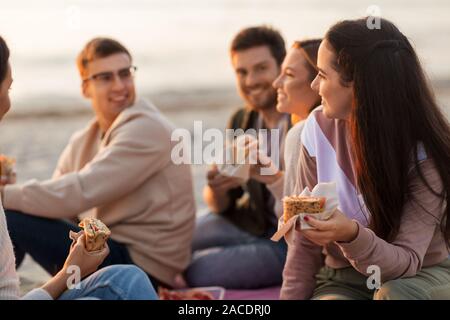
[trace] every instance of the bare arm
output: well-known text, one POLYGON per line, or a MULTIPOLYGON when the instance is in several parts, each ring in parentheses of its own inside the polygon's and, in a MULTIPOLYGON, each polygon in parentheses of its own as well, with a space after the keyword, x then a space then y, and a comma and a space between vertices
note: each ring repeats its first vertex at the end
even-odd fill
POLYGON ((70 266, 75 266, 79 267, 81 279, 96 271, 98 267, 104 260, 109 253, 109 248, 106 246, 101 252, 94 254, 90 254, 85 250, 84 241, 84 235, 79 237, 76 243, 72 246, 68 257, 62 269, 42 287, 53 299, 57 299, 62 293, 68 289, 68 280, 72 275, 72 273, 68 272, 70 266))

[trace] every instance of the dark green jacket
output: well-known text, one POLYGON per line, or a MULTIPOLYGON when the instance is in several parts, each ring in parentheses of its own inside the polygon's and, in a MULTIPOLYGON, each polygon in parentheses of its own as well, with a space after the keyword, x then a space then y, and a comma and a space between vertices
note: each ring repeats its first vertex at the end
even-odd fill
MULTIPOLYGON (((276 226, 276 220, 273 206, 268 207, 267 202, 267 198, 272 196, 270 192, 265 185, 250 178, 247 183, 246 186, 249 197, 245 197, 245 190, 241 187, 236 188, 229 191, 230 201, 230 206, 220 214, 241 229, 250 233, 256 236, 269 236, 268 232, 276 226)), ((228 126, 229 129, 243 129, 244 131, 250 128, 253 128, 259 113, 246 109, 240 109, 231 116, 228 126)))

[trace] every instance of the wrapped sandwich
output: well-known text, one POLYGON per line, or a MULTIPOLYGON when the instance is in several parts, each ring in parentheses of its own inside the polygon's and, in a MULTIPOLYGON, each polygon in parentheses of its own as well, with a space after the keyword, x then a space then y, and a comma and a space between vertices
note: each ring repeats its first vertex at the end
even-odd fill
POLYGON ((84 229, 86 250, 90 252, 100 250, 104 248, 105 244, 111 233, 111 232, 105 224, 99 220, 95 218, 84 218, 78 225, 84 229))
POLYGON ((282 199, 283 205, 283 213, 278 222, 278 230, 270 239, 274 241, 279 241, 283 236, 289 245, 293 245, 295 237, 294 232, 291 232, 294 228, 298 230, 303 230, 314 229, 304 218, 307 216, 312 216, 316 219, 321 221, 328 220, 333 214, 339 205, 339 202, 335 182, 324 182, 317 184, 310 192, 309 188, 305 188, 300 195, 287 196, 282 199))
POLYGON ((249 179, 250 175, 250 161, 249 157, 250 153, 250 149, 245 147, 247 143, 257 143, 257 140, 253 136, 249 135, 239 135, 235 140, 231 141, 227 141, 225 152, 226 157, 225 162, 218 166, 218 169, 221 175, 238 178, 243 184, 249 179))
POLYGON ((310 214, 316 214, 324 212, 326 197, 298 196, 288 196, 283 198, 283 218, 285 223, 291 218, 296 215, 303 213, 310 214))
POLYGON ((0 155, 0 172, 1 182, 5 181, 7 183, 15 183, 15 175, 14 168, 16 161, 15 159, 4 155, 0 155))

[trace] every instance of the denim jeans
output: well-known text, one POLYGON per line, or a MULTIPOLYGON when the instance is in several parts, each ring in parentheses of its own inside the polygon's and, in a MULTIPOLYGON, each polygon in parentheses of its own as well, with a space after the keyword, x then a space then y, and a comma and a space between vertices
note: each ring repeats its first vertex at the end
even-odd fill
POLYGON ((253 236, 235 226, 219 215, 210 213, 197 219, 196 228, 193 241, 193 258, 185 273, 185 278, 188 284, 195 287, 212 286, 220 286, 230 289, 252 289, 280 285, 282 281, 282 272, 285 262, 287 247, 284 241, 274 242, 267 238, 253 236))
POLYGON ((79 288, 70 289, 64 292, 57 300, 95 299, 104 300, 157 300, 158 297, 145 272, 133 265, 116 265, 103 268, 94 273, 80 282, 79 288))
MULTIPOLYGON (((69 221, 45 218, 34 216, 20 212, 6 209, 5 213, 9 232, 14 248, 16 259, 16 267, 19 267, 27 253, 41 266, 51 275, 55 275, 63 266, 69 252, 72 241, 69 237, 69 231, 79 232, 82 229, 69 221)), ((99 268, 111 265, 120 264, 134 264, 125 245, 108 238, 108 244, 110 253, 99 268)), ((147 274, 155 288, 161 284, 153 275, 147 274)))

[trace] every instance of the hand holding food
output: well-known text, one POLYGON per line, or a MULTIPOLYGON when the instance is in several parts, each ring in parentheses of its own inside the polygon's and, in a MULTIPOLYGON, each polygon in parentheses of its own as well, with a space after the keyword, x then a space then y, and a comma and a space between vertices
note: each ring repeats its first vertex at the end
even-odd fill
POLYGON ((0 185, 13 184, 16 182, 16 174, 14 168, 16 161, 14 158, 9 157, 5 155, 0 155, 0 185))
POLYGON ((357 236, 359 227, 356 221, 350 219, 340 211, 336 209, 328 220, 324 221, 316 219, 312 216, 305 216, 304 219, 308 224, 315 228, 313 229, 301 231, 307 239, 319 245, 323 246, 336 241, 339 242, 352 242, 357 236))
POLYGON ((70 251, 63 268, 63 274, 71 266, 76 266, 79 268, 82 278, 96 271, 100 264, 102 263, 109 253, 109 247, 105 243, 102 248, 102 249, 94 253, 87 251, 85 247, 85 239, 86 236, 83 232, 72 245, 70 251))
MULTIPOLYGON (((282 177, 283 173, 267 154, 261 149, 257 149, 257 152, 253 151, 248 151, 251 156, 253 153, 253 158, 257 158, 251 163, 250 173, 250 177, 255 180, 265 184, 271 184, 273 183, 282 177)), ((254 145, 249 144, 247 147, 251 149, 256 147, 254 145)))
POLYGON ((207 181, 208 185, 214 193, 219 194, 225 194, 231 189, 239 187, 241 185, 241 181, 239 178, 227 176, 220 173, 218 169, 217 165, 213 165, 210 169, 207 174, 207 181))
POLYGON ((61 294, 69 288, 70 290, 70 285, 75 285, 78 283, 73 283, 73 280, 79 281, 97 270, 109 253, 109 248, 106 244, 103 249, 95 253, 89 253, 85 248, 85 238, 84 231, 80 231, 79 233, 71 232, 70 236, 74 241, 70 248, 69 254, 62 269, 52 278, 45 284, 41 287, 54 299, 57 299, 61 294), (79 278, 72 278, 73 272, 78 272, 79 278))
POLYGON ((287 196, 282 199, 283 205, 283 217, 280 217, 277 231, 270 239, 274 241, 279 241, 283 236, 289 245, 294 244, 294 232, 290 232, 294 229, 303 233, 306 230, 315 228, 314 224, 309 224, 307 219, 310 217, 318 221, 323 221, 327 220, 332 216, 339 205, 339 200, 337 195, 336 182, 323 182, 318 184, 310 191, 308 187, 304 188, 300 195, 295 195, 287 196))
POLYGON ((107 240, 111 233, 107 226, 99 220, 95 218, 84 218, 78 225, 84 229, 85 241, 85 247, 88 252, 96 251, 100 250, 104 248, 107 240))

